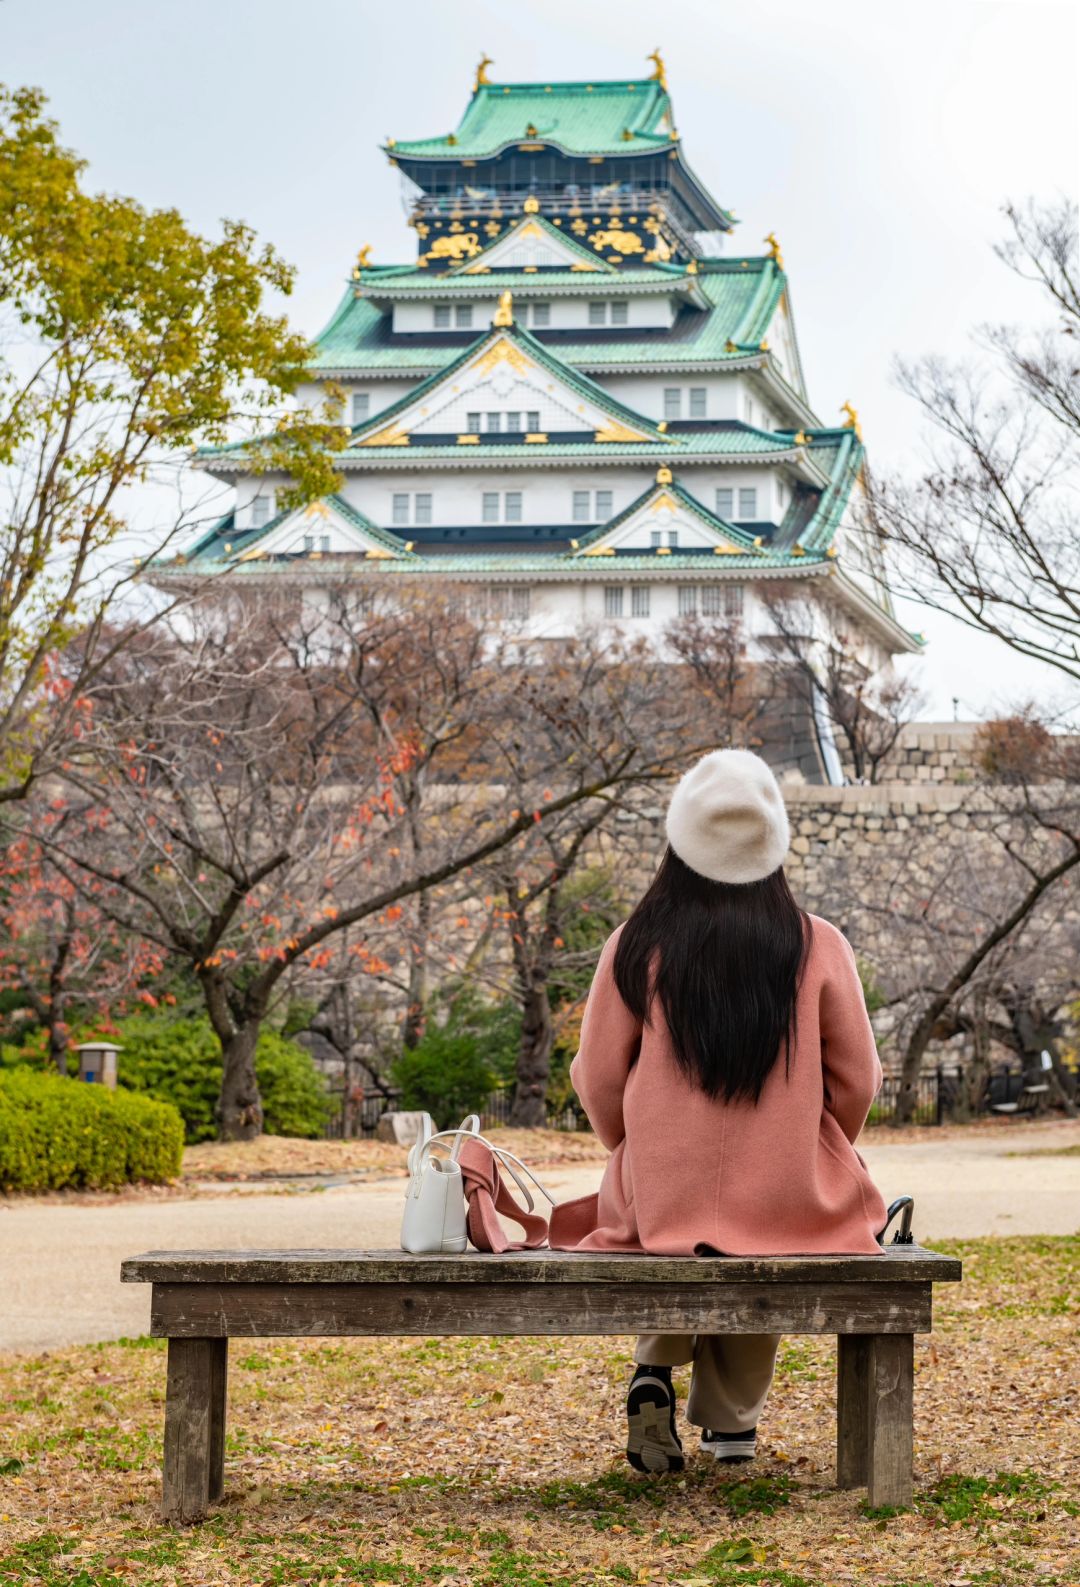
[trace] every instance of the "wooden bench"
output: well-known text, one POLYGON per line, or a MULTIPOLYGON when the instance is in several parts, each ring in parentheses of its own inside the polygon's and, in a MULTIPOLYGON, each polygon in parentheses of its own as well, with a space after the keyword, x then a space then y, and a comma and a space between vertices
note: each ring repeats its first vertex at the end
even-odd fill
POLYGON ((912 1492, 913 1335, 931 1330, 932 1284, 961 1280, 960 1261, 913 1245, 894 1245, 877 1256, 698 1258, 535 1251, 501 1255, 416 1256, 378 1251, 150 1252, 122 1263, 122 1281, 151 1284, 151 1334, 168 1338, 162 1512, 167 1521, 196 1522, 223 1493, 228 1338, 262 1336, 627 1335, 639 1332, 837 1334, 837 1484, 844 1488, 866 1486, 871 1506, 906 1504, 912 1492))

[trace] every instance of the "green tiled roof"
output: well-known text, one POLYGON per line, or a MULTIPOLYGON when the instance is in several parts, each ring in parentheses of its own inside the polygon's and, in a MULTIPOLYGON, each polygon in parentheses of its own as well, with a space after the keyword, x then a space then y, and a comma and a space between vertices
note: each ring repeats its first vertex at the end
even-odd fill
MULTIPOLYGON (((546 342, 563 362, 598 372, 610 367, 659 364, 674 368, 691 368, 736 360, 758 350, 787 285, 787 278, 770 257, 700 260, 697 284, 712 307, 707 311, 686 308, 673 331, 612 340, 604 339, 546 342)), ((445 367, 460 356, 460 346, 441 347, 435 339, 419 345, 393 341, 387 316, 365 296, 355 297, 351 287, 317 340, 312 372, 323 374, 346 371, 427 372, 445 367)), ((395 279, 405 287, 422 274, 406 267, 364 275, 365 286, 380 298, 392 298, 395 279)), ((442 276, 438 290, 479 296, 490 295, 496 276, 442 276)), ((539 272, 535 277, 515 274, 509 289, 541 292, 546 279, 539 272)), ((584 296, 590 291, 588 275, 568 272, 584 296)), ((633 271, 634 280, 644 276, 644 268, 633 271)))
POLYGON ((386 150, 398 159, 485 159, 521 142, 550 144, 566 154, 625 156, 671 143, 671 100, 659 81, 655 79, 588 83, 486 83, 476 89, 454 134, 389 143, 386 150))
MULTIPOLYGON (((220 561, 231 566, 236 558, 277 529, 297 509, 290 507, 277 513, 262 526, 235 529, 235 511, 231 511, 218 520, 185 554, 185 561, 206 564, 220 561)), ((323 499, 344 519, 359 528, 379 545, 403 559, 407 556, 403 539, 376 524, 339 494, 333 493, 323 499)), ((159 565, 170 565, 172 558, 164 558, 159 565)))
MULTIPOLYGON (((647 446, 649 461, 678 463, 689 457, 724 460, 750 458, 774 462, 794 455, 798 449, 790 433, 776 433, 741 425, 735 428, 677 434, 657 434, 653 442, 597 442, 592 439, 550 441, 542 444, 488 441, 482 432, 479 443, 462 446, 453 441, 446 444, 404 446, 351 446, 335 456, 338 466, 355 462, 390 460, 403 468, 427 460, 454 460, 471 464, 481 461, 530 462, 535 464, 556 458, 586 458, 596 461, 641 457, 647 446)), ((652 431, 652 424, 635 418, 635 422, 652 431)), ((200 454, 208 459, 220 455, 216 451, 200 454)))
POLYGON ((649 500, 659 492, 665 492, 673 497, 708 527, 732 542, 743 546, 748 554, 760 557, 760 552, 755 548, 752 536, 713 513, 678 483, 663 485, 654 482, 626 508, 606 523, 598 526, 580 539, 578 554, 586 551, 589 546, 599 543, 647 504, 649 500))

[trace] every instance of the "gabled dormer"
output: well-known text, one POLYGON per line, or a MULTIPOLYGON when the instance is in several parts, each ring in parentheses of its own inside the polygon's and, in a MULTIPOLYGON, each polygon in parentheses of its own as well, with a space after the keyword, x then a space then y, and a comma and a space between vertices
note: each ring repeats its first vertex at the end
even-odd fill
POLYGON ((453 276, 463 275, 472 276, 507 270, 535 273, 547 270, 569 271, 601 275, 616 275, 618 269, 584 247, 571 236, 532 210, 514 223, 503 236, 448 273, 453 276))
POLYGON ((219 534, 215 554, 219 560, 234 563, 245 563, 256 560, 301 557, 347 556, 374 559, 390 556, 401 557, 411 554, 411 544, 378 526, 337 494, 300 507, 284 510, 259 529, 239 534, 232 540, 219 534))
POLYGON ((577 542, 573 552, 583 557, 697 552, 716 555, 752 553, 761 548, 755 539, 711 512, 674 480, 669 466, 663 465, 657 472, 655 482, 621 513, 577 542))
POLYGON ((463 447, 493 441, 542 445, 557 437, 563 442, 673 445, 657 425, 631 409, 565 363, 514 320, 511 293, 505 291, 489 331, 478 338, 451 363, 373 419, 353 430, 352 449, 456 444, 463 447))

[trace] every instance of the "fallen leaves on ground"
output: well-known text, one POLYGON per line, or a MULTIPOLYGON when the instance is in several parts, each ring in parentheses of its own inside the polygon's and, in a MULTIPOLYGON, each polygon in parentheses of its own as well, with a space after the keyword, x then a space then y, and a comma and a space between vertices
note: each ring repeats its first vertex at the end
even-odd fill
POLYGON ((234 1340, 231 1346, 226 1499, 202 1528, 170 1530, 156 1520, 166 1363, 162 1342, 137 1340, 0 1361, 0 1582, 27 1587, 324 1587, 385 1582, 410 1587, 596 1587, 625 1582, 673 1587, 827 1587, 855 1582, 880 1587, 1077 1587, 1080 1550, 1080 1393, 1076 1361, 1080 1239, 1047 1237, 944 1243, 965 1259, 965 1283, 938 1290, 934 1336, 916 1341, 916 1504, 901 1514, 866 1513, 864 1493, 833 1490, 834 1341, 799 1337, 786 1339, 753 1466, 724 1468, 692 1451, 684 1474, 640 1479, 621 1458, 622 1404, 632 1342, 626 1339, 234 1340))

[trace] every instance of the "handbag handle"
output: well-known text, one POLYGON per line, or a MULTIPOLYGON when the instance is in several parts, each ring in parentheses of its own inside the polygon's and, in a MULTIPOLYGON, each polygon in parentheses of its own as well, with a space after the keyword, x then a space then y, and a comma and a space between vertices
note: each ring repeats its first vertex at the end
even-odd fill
POLYGON ((457 1129, 435 1132, 418 1142, 420 1149, 416 1165, 417 1170, 421 1167, 423 1157, 436 1147, 446 1151, 446 1142, 452 1140, 454 1144, 449 1153, 450 1160, 456 1162, 464 1139, 474 1140, 486 1147, 500 1165, 504 1167, 520 1191, 530 1212, 535 1208, 534 1198, 520 1174, 526 1175, 552 1206, 556 1205, 555 1199, 534 1173, 519 1157, 480 1134, 478 1116, 474 1114, 468 1116, 457 1129))

